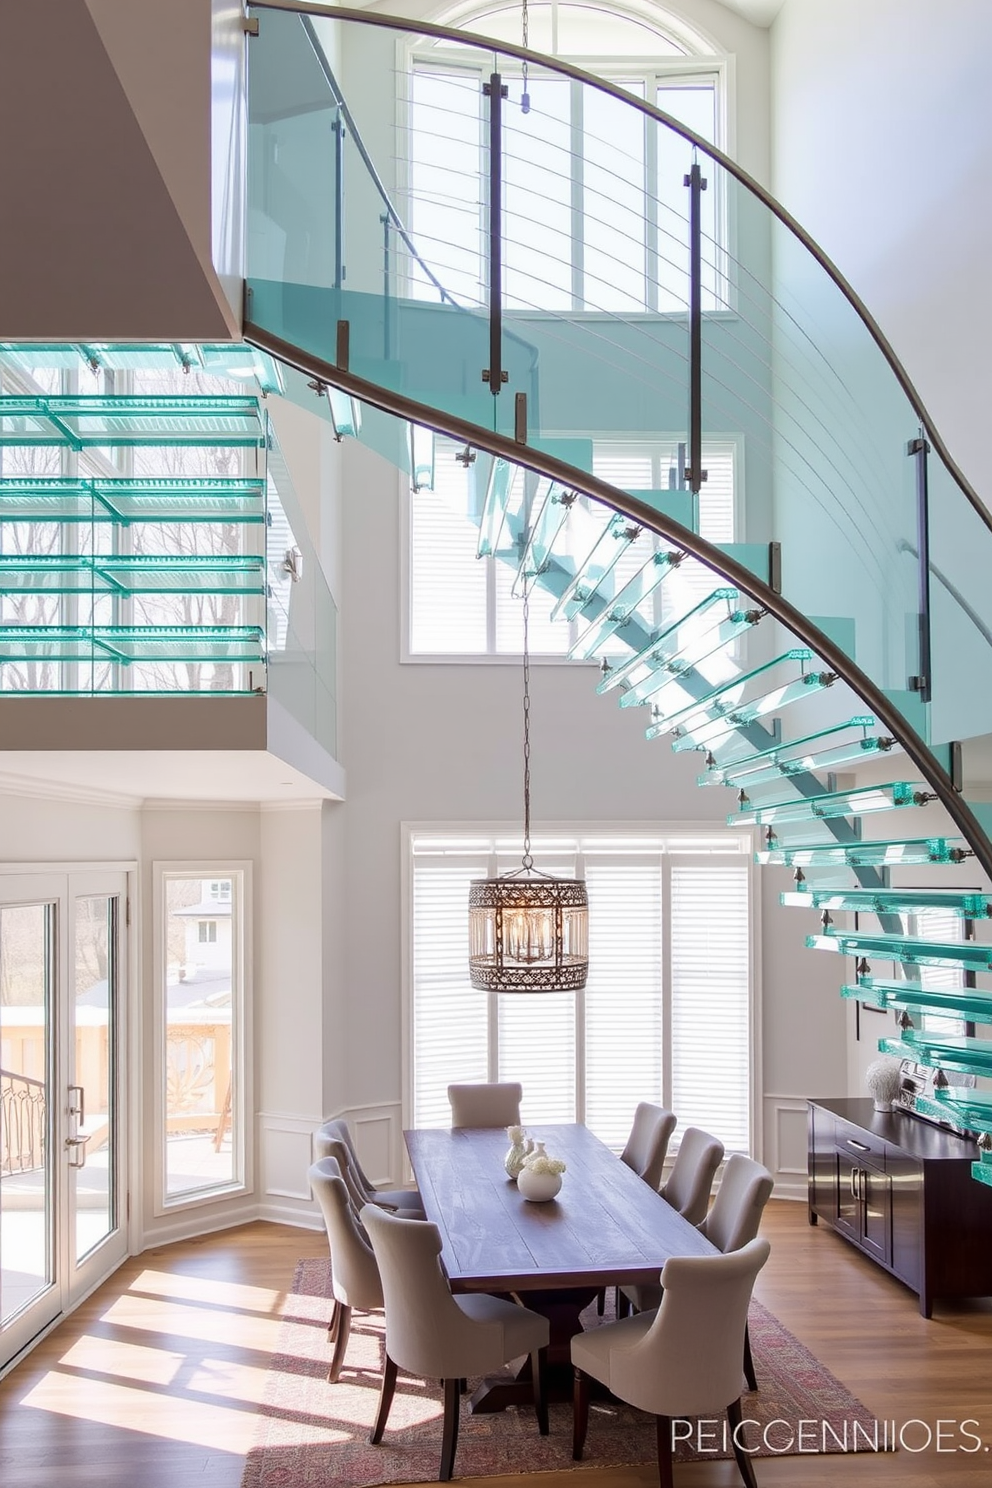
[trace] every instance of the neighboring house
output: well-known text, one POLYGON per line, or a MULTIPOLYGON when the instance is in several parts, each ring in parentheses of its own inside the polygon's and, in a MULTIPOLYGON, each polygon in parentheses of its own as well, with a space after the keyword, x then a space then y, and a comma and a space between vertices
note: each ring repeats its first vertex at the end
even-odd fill
MULTIPOLYGON (((304 580, 319 574, 325 607, 300 644, 310 668, 280 697, 0 699, 0 874, 7 905, 113 902, 130 947, 120 972, 121 1058, 128 1058, 126 1179, 132 1194, 130 1225, 108 1257, 257 1217, 313 1225, 305 1177, 313 1126, 334 1112, 354 1122, 374 1179, 403 1181, 402 1126, 411 1098, 402 995, 409 957, 409 857, 401 826, 516 832, 520 820, 519 667, 496 658, 411 658, 407 651, 407 489, 387 460, 357 442, 334 443, 328 425, 273 397, 268 405, 296 495, 292 533, 305 547, 304 580), (167 1176, 163 1098, 166 1013, 229 1015, 240 1080, 233 1119, 238 1149, 215 1192, 194 1177, 177 1193, 167 1176), (203 899, 171 911, 185 923, 183 963, 166 953, 163 928, 169 878, 234 884, 231 899, 203 899), (336 727, 319 725, 322 689, 338 708, 336 727)), ((992 12, 984 0, 872 0, 682 0, 670 10, 711 39, 722 58, 727 150, 773 191, 835 258, 893 341, 966 474, 983 481, 992 218, 986 197, 990 144, 982 60, 992 39, 992 12)), ((149 0, 118 9, 73 0, 53 31, 33 5, 0 19, 5 140, 21 142, 0 169, 7 255, 0 277, 0 340, 81 343, 132 339, 215 343, 237 336, 241 306, 239 105, 243 43, 239 20, 221 0, 171 0, 168 27, 149 0)), ((695 790, 698 761, 645 743, 635 722, 593 691, 587 669, 549 663, 534 668, 534 815, 554 830, 642 826, 703 836, 723 828, 729 803, 720 792, 695 790)), ((756 887, 750 918, 761 967, 751 1139, 787 1197, 805 1188, 805 1097, 859 1089, 861 1064, 830 958, 811 957, 777 898, 790 876, 771 869, 756 887)), ((360 126, 381 139, 392 123, 378 98, 361 99, 360 126)), ((70 1306, 88 1282, 82 1275, 53 1306, 70 1306)), ((221 1090, 207 1104, 221 1116, 221 1090)))

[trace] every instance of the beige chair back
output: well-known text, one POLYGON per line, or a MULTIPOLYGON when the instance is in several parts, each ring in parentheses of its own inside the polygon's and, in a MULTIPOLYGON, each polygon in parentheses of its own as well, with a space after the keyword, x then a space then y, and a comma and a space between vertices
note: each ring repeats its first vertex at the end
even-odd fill
POLYGON ((637 1106, 629 1137, 621 1155, 621 1160, 654 1189, 659 1190, 669 1142, 676 1125, 676 1117, 673 1112, 648 1102, 640 1102, 637 1106))
POLYGON ((768 1241, 758 1238, 726 1256, 670 1258, 660 1274, 664 1291, 660 1307, 645 1334, 629 1348, 617 1347, 610 1355, 609 1387, 619 1398, 640 1409, 671 1418, 715 1415, 740 1398, 743 1382, 742 1362, 748 1307, 755 1278, 770 1254, 768 1241))
POLYGON ((339 1164, 333 1157, 327 1156, 313 1163, 308 1172, 311 1189, 323 1215, 330 1250, 333 1297, 342 1305, 365 1311, 383 1307, 383 1292, 374 1252, 361 1232, 339 1164))
POLYGON ((493 1083, 453 1084, 447 1087, 452 1116, 451 1128, 469 1128, 506 1127, 520 1124, 521 1084, 516 1082, 493 1083))
POLYGON ((350 1150, 345 1143, 331 1136, 322 1127, 314 1136, 314 1152, 317 1161, 328 1159, 335 1161, 339 1167, 341 1176, 345 1183, 356 1217, 369 1199, 355 1177, 350 1150))
POLYGON ((727 1161, 719 1188, 709 1211, 700 1228, 707 1238, 725 1254, 739 1249, 757 1236, 763 1210, 773 1190, 773 1177, 767 1169, 749 1157, 735 1153, 727 1161))
POLYGON ((368 1179, 359 1160, 354 1140, 348 1122, 343 1119, 331 1119, 321 1124, 314 1136, 314 1158, 337 1154, 330 1150, 328 1144, 335 1142, 341 1143, 345 1150, 350 1177, 349 1182, 362 1197, 362 1203, 375 1200, 375 1189, 368 1179))
POLYGON ((699 1225, 706 1217, 713 1180, 724 1154, 724 1144, 699 1128, 689 1127, 684 1131, 669 1179, 661 1191, 664 1198, 692 1224, 699 1225))
POLYGON ((479 1322, 467 1314, 454 1299, 440 1261, 441 1241, 437 1227, 431 1222, 401 1219, 369 1204, 360 1214, 375 1253, 382 1282, 386 1319, 386 1355, 403 1371, 422 1376, 445 1379, 483 1374, 501 1365, 508 1357, 504 1350, 504 1326, 498 1322, 479 1322))

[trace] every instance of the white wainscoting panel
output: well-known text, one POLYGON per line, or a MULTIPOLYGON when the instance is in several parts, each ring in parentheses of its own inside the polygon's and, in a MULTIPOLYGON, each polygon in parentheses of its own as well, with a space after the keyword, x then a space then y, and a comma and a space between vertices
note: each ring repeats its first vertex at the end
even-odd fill
POLYGON ((361 1162, 371 1182, 376 1186, 397 1188, 404 1185, 405 1149, 402 1138, 401 1109, 399 1102, 383 1104, 370 1104, 354 1106, 337 1113, 348 1121, 353 1133, 361 1162))
POLYGON ((765 1163, 773 1175, 775 1182, 774 1197, 806 1201, 807 1194, 807 1102, 805 1097, 766 1093, 763 1098, 765 1163))
POLYGON ((322 1119, 263 1112, 258 1117, 259 1143, 259 1217, 278 1222, 320 1228, 321 1220, 310 1196, 306 1174, 312 1160, 312 1134, 322 1119))

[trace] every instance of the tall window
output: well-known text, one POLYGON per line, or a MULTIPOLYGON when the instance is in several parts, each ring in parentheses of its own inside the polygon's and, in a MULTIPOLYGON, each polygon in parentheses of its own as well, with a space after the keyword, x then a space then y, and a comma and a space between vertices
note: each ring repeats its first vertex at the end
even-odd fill
MULTIPOLYGON (((512 563, 476 558, 479 538, 475 469, 458 461, 459 445, 439 438, 436 444, 434 488, 405 496, 403 509, 409 513, 409 655, 414 656, 516 656, 522 649, 522 608, 512 563)), ((626 491, 666 490, 677 482, 678 444, 672 439, 621 440, 593 439, 593 474, 626 491)), ((738 453, 735 443, 714 441, 703 446, 707 478, 699 497, 699 531, 713 543, 730 543, 737 537, 738 453)), ((711 572, 694 560, 685 560, 638 611, 646 626, 653 627, 680 611, 687 612, 718 584, 711 572)), ((547 591, 536 585, 531 606, 530 647, 533 654, 564 657, 576 637, 576 624, 550 618, 554 601, 547 591)), ((606 519, 603 508, 580 499, 578 511, 569 518, 573 561, 582 562, 606 519)), ((644 532, 623 557, 618 582, 632 576, 664 541, 644 532)), ((548 484, 521 473, 536 497, 548 484)), ((608 648, 612 655, 624 648, 615 639, 608 648)))
POLYGON ((585 877, 590 901, 590 974, 585 992, 574 995, 502 996, 474 990, 468 980, 467 905, 470 879, 513 869, 519 861, 519 842, 496 834, 416 830, 412 835, 411 962, 407 1018, 412 1122, 415 1126, 448 1125, 451 1118, 446 1093, 449 1082, 518 1079, 524 1087, 524 1121, 583 1121, 615 1148, 625 1141, 637 1102, 646 1098, 669 1106, 678 1113, 680 1130, 693 1123, 715 1132, 730 1150, 749 1151, 751 1141, 752 1040, 750 840, 745 833, 636 833, 577 832, 534 839, 535 862, 542 871, 585 877))
MULTIPOLYGON (((687 307, 688 241, 686 177, 693 149, 672 131, 596 88, 532 68, 525 87, 519 64, 504 56, 496 63, 508 92, 503 117, 504 306, 515 312, 684 313, 687 307)), ((485 203, 480 187, 488 172, 483 85, 491 64, 481 53, 440 42, 414 52, 410 102, 411 127, 408 220, 420 248, 450 293, 467 305, 486 302, 485 203)), ((720 143, 722 66, 703 40, 677 25, 595 6, 556 3, 530 6, 530 47, 582 65, 666 112, 711 143, 720 143)), ((520 43, 520 8, 502 6, 458 18, 469 30, 520 43)), ((703 195, 703 233, 715 245, 722 208, 717 190, 703 195)), ((704 286, 712 309, 716 302, 717 253, 704 251, 704 286)), ((413 292, 433 293, 426 276, 413 292)))
POLYGON ((248 974, 245 909, 249 868, 237 865, 222 873, 197 871, 197 865, 157 865, 157 938, 160 984, 161 1176, 159 1209, 241 1189, 247 1185, 247 1132, 245 1120, 248 1070, 245 987, 248 974))

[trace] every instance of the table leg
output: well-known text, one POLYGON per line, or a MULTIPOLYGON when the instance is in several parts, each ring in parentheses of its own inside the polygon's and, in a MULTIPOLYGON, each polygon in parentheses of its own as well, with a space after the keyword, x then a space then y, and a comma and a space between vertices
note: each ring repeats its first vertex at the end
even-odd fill
MULTIPOLYGON (((597 1295, 597 1288, 578 1288, 556 1291, 520 1293, 520 1299, 528 1308, 548 1318, 550 1325, 550 1338, 545 1375, 547 1400, 553 1402, 571 1401, 574 1375, 570 1351, 570 1339, 582 1331, 580 1315, 597 1295)), ((533 1380, 531 1358, 527 1357, 514 1376, 499 1376, 485 1380, 474 1392, 469 1403, 473 1414, 500 1412, 510 1405, 528 1407, 533 1405, 533 1380)))

